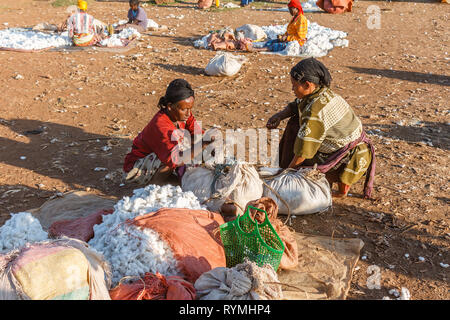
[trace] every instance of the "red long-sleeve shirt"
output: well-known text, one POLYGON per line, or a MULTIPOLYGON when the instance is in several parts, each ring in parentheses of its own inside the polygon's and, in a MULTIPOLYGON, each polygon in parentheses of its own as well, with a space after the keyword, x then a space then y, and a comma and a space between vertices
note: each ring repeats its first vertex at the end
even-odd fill
MULTIPOLYGON (((138 135, 133 141, 132 150, 125 157, 123 168, 124 172, 129 172, 133 167, 135 162, 139 159, 144 157, 153 152, 155 153, 161 162, 173 169, 177 167, 177 163, 174 163, 173 159, 178 159, 178 155, 173 151, 177 151, 176 146, 182 141, 183 137, 177 136, 177 141, 172 141, 172 135, 174 130, 178 129, 165 112, 160 110, 147 125, 138 135), (172 159, 172 153, 174 154, 172 159)), ((186 122, 177 122, 180 130, 187 129, 191 135, 194 134, 194 128, 197 127, 198 133, 202 132, 193 115, 191 115, 186 122)))

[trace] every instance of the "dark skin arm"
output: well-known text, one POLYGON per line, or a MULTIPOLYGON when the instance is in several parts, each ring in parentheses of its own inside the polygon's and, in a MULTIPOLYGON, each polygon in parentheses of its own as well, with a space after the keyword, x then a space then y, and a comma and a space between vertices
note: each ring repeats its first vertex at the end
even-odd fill
MULTIPOLYGON (((289 104, 281 111, 273 115, 268 121, 266 125, 267 129, 276 129, 279 125, 282 120, 292 117, 294 115, 294 111, 295 105, 291 104, 289 104)), ((289 168, 292 168, 297 169, 304 161, 306 159, 298 156, 294 156, 294 157, 289 165, 289 168)))
MULTIPOLYGON (((211 137, 211 141, 201 141, 201 145, 202 143, 200 150, 198 150, 194 147, 195 145, 193 142, 191 145, 190 152, 190 156, 189 160, 191 161, 201 154, 206 147, 210 144, 214 142, 214 137, 211 137), (194 152, 197 151, 197 153, 194 152)), ((180 152, 180 156, 183 156, 183 152, 180 152)), ((186 163, 183 163, 179 166, 182 166, 186 163)), ((189 150, 186 151, 189 152, 189 150)), ((200 143, 199 141, 198 144, 200 143)))
POLYGON ((281 121, 291 117, 295 114, 293 108, 295 107, 291 104, 288 104, 283 110, 271 116, 267 122, 266 127, 269 129, 276 129, 279 125, 281 121))

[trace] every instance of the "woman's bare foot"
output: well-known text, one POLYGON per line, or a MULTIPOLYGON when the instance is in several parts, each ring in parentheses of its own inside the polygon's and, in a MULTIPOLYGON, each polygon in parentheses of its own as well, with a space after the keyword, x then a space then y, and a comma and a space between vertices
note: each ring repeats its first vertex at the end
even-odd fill
POLYGON ((346 193, 342 193, 339 191, 333 191, 332 193, 332 197, 337 198, 343 198, 347 197, 347 194, 346 193))
POLYGON ((338 187, 339 191, 334 191, 332 192, 332 196, 336 198, 345 198, 347 195, 349 191, 350 187, 350 185, 347 185, 341 182, 338 182, 338 187))

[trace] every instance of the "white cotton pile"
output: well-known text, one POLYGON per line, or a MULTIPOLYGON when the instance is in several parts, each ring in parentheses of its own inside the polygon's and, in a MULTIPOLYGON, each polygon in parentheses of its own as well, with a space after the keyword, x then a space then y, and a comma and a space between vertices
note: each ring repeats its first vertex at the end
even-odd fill
POLYGON ((303 10, 305 13, 318 12, 322 11, 322 9, 321 8, 317 6, 316 2, 318 1, 316 0, 307 0, 306 2, 302 2, 302 6, 303 10))
POLYGON ((52 47, 70 46, 72 43, 71 39, 68 36, 67 32, 60 34, 51 34, 40 32, 19 28, 12 28, 8 29, 0 30, 0 47, 15 49, 30 50, 39 50, 52 47))
POLYGON ((43 241, 48 239, 48 234, 43 230, 39 220, 34 217, 28 212, 21 212, 16 214, 11 214, 11 218, 5 222, 5 223, 0 229, 0 253, 4 253, 22 247, 28 243, 43 241))
POLYGON ((117 34, 113 34, 111 37, 101 40, 100 44, 103 46, 110 47, 117 47, 124 46, 123 42, 121 41, 124 39, 129 39, 134 37, 139 38, 141 35, 136 29, 132 28, 124 28, 121 32, 117 34))
POLYGON ((147 28, 152 29, 153 29, 157 30, 159 27, 158 23, 157 23, 153 20, 152 19, 148 19, 147 22, 147 28))
POLYGON ((208 48, 208 40, 209 34, 199 39, 194 41, 193 45, 197 48, 206 49, 208 48))
MULTIPOLYGON (((314 22, 308 22, 307 42, 302 46, 300 46, 297 41, 290 42, 285 50, 278 52, 263 52, 269 54, 277 54, 290 56, 313 57, 322 57, 327 55, 329 51, 336 47, 348 47, 347 33, 342 31, 333 30, 333 29, 321 26, 314 22)), ((277 35, 284 34, 287 28, 287 23, 286 25, 264 26, 262 28, 267 35, 269 39, 276 39, 277 35)))
POLYGON ((277 25, 263 26, 261 27, 266 34, 268 39, 276 39, 278 35, 280 35, 286 33, 288 24, 284 24, 286 25, 277 25))
POLYGON ((179 186, 175 187, 170 185, 160 186, 150 185, 143 188, 134 190, 132 197, 125 197, 116 204, 112 214, 103 216, 103 223, 94 226, 94 237, 89 241, 89 245, 94 249, 103 254, 110 264, 112 271, 112 281, 115 286, 124 276, 142 276, 147 272, 154 273, 158 272, 166 276, 179 274, 176 267, 176 262, 171 249, 165 241, 160 238, 158 233, 150 229, 141 230, 136 227, 122 224, 125 220, 152 212, 164 207, 175 208, 205 209, 200 204, 197 198, 192 192, 183 192, 179 186))

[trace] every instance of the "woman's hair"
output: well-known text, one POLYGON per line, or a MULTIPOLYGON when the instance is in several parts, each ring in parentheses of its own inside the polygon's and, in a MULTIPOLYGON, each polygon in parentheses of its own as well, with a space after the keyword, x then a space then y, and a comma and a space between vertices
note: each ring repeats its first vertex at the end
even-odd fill
POLYGON ((138 0, 129 0, 129 4, 132 5, 137 4, 135 5, 139 5, 140 1, 138 0))
POLYGON ((290 74, 297 82, 301 83, 307 81, 311 82, 317 85, 323 86, 330 87, 332 78, 327 68, 319 61, 313 58, 308 58, 301 61, 291 69, 290 74))
POLYGON ((186 80, 182 79, 174 79, 169 85, 166 90, 165 96, 161 97, 159 101, 158 105, 161 109, 167 107, 169 103, 176 103, 180 101, 184 100, 190 97, 194 97, 194 91, 191 86, 186 80))

